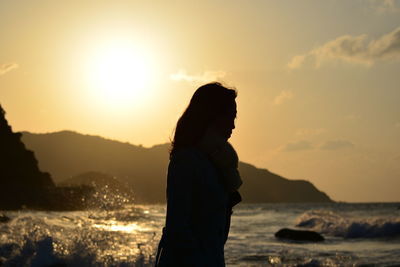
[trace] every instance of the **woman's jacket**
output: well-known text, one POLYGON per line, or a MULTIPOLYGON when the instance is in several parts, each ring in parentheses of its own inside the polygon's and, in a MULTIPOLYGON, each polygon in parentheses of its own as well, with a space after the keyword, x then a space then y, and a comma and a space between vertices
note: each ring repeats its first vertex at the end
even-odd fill
POLYGON ((197 266, 218 267, 225 266, 224 259, 224 245, 227 239, 232 211, 232 207, 241 201, 240 195, 237 191, 233 193, 228 193, 222 184, 217 170, 204 153, 195 148, 186 148, 172 154, 168 168, 167 181, 167 208, 166 221, 156 261, 156 266, 197 266))

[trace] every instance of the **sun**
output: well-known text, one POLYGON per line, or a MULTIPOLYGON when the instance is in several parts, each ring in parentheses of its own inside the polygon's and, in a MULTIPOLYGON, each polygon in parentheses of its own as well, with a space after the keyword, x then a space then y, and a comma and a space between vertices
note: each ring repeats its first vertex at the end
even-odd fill
POLYGON ((114 106, 115 108, 135 105, 137 106, 145 104, 151 95, 151 82, 154 75, 154 67, 153 60, 149 51, 132 42, 113 41, 100 45, 91 51, 87 69, 89 84, 98 100, 104 103, 114 106))

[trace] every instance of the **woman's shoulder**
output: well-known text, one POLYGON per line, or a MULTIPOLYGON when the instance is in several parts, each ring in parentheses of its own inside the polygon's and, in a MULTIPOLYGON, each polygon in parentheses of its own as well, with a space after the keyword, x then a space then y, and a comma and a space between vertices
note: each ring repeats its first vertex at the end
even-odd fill
POLYGON ((171 156, 170 161, 173 162, 174 162, 195 163, 200 161, 203 157, 202 152, 198 149, 195 147, 184 147, 186 148, 181 148, 175 151, 171 156))
POLYGON ((198 148, 196 147, 184 147, 186 148, 181 148, 175 151, 171 156, 170 161, 170 165, 184 165, 189 167, 190 166, 194 168, 199 170, 202 169, 209 167, 210 163, 208 158, 206 154, 198 148))
MULTIPOLYGON (((201 169, 203 164, 199 153, 202 153, 195 148, 189 147, 191 148, 182 148, 177 150, 171 155, 169 164, 168 169, 168 176, 175 177, 186 176, 190 174, 193 175, 197 173, 198 174, 201 169)), ((189 179, 184 179, 187 180, 189 179)))

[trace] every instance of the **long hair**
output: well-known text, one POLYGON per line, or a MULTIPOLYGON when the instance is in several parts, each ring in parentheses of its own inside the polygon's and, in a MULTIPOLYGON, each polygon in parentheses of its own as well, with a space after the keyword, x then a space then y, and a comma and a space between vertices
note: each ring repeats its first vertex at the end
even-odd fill
POLYGON ((204 85, 198 88, 193 95, 188 106, 178 121, 175 129, 175 133, 170 152, 170 158, 176 150, 182 148, 196 145, 201 139, 209 126, 219 115, 223 115, 227 110, 231 103, 235 101, 237 94, 236 90, 227 88, 217 82, 213 82, 204 85))

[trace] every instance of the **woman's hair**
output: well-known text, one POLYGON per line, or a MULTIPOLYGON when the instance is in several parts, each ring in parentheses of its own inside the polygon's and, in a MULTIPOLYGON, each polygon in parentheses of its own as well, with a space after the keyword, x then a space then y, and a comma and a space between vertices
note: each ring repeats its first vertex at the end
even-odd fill
POLYGON ((172 142, 172 146, 170 152, 170 157, 178 149, 196 145, 202 138, 210 124, 220 115, 224 115, 230 106, 235 100, 237 94, 236 90, 227 88, 216 82, 211 83, 199 87, 193 95, 188 106, 178 121, 175 130, 174 138, 172 142))

